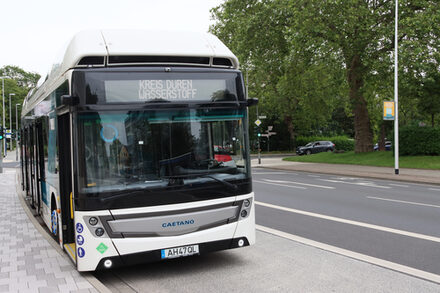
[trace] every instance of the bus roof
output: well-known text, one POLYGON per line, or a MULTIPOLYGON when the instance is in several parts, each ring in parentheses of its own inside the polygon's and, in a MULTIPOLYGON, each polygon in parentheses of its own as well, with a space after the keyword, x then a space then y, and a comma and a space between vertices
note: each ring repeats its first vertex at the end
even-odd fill
POLYGON ((24 102, 23 108, 29 103, 26 108, 30 107, 53 87, 68 70, 75 68, 122 66, 151 65, 156 65, 160 66, 173 65, 212 67, 239 69, 239 63, 237 57, 214 35, 207 33, 172 31, 126 30, 86 30, 76 34, 67 46, 60 59, 53 65, 49 74, 39 83, 34 91, 29 92, 24 102))
POLYGON ((80 32, 74 36, 67 48, 64 58, 59 65, 54 67, 58 72, 52 70, 51 74, 62 74, 71 68, 82 67, 116 66, 127 65, 149 65, 153 64, 188 65, 230 68, 238 69, 239 65, 237 57, 216 37, 208 33, 184 32, 133 30, 89 30, 80 32))

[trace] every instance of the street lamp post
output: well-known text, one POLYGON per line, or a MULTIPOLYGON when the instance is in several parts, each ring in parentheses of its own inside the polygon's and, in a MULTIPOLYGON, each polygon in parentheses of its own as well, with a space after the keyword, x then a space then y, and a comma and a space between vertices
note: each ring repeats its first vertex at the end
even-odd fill
MULTIPOLYGON (((2 121, 2 127, 6 126, 5 125, 5 108, 4 85, 4 79, 6 78, 10 78, 7 76, 3 76, 1 77, 0 77, 2 80, 2 104, 3 108, 2 113, 3 118, 2 121)), ((4 138, 3 139, 3 144, 2 151, 3 153, 2 158, 5 157, 6 153, 6 142, 4 138)), ((0 154, 1 156, 1 152, 0 154)))
MULTIPOLYGON (((4 88, 4 78, 2 79, 3 87, 2 104, 2 113, 3 119, 2 124, 3 130, 5 127, 5 105, 4 88)), ((6 155, 6 140, 7 139, 3 138, 3 157, 7 156, 6 155)))
MULTIPOLYGON (((2 151, 3 147, 1 145, 1 141, 0 143, 0 173, 3 173, 3 156, 2 151)), ((0 77, 2 80, 2 90, 3 102, 4 100, 4 78, 6 77, 1 76, 3 77, 0 77)), ((3 125, 2 126, 3 128, 3 125)))
POLYGON ((399 173, 399 140, 398 109, 398 0, 396 0, 395 5, 395 57, 395 63, 394 92, 395 109, 394 132, 394 136, 395 168, 395 174, 398 175, 399 173))
MULTIPOLYGON (((12 128, 13 130, 12 124, 11 107, 11 96, 15 96, 15 93, 10 93, 9 96, 9 129, 12 136, 12 128)), ((11 135, 10 141, 10 145, 9 149, 12 150, 12 137, 11 135)))
POLYGON ((16 107, 20 106, 20 104, 16 104, 15 106, 16 110, 16 127, 15 132, 16 148, 16 161, 18 161, 18 132, 19 128, 18 121, 18 108, 16 107))

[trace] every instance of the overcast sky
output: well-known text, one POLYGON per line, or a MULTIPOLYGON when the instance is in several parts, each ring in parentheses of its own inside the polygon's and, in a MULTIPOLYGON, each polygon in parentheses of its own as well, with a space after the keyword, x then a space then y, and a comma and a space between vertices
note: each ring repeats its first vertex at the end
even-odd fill
POLYGON ((99 29, 128 28, 162 30, 180 30, 206 32, 212 23, 209 10, 223 2, 222 0, 71 0, 1 0, 0 21, 0 67, 7 65, 16 65, 27 71, 37 72, 42 76, 46 75, 60 49, 68 42, 76 32, 87 29, 99 29))

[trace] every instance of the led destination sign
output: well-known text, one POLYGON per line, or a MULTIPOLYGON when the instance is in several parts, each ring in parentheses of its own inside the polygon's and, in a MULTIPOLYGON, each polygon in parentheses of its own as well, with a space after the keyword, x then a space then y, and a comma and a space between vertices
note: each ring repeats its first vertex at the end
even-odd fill
POLYGON ((139 80, 139 100, 162 99, 195 99, 197 92, 197 88, 193 88, 193 80, 139 80))
POLYGON ((191 79, 177 79, 173 80, 169 79, 164 80, 160 79, 152 79, 148 80, 109 80, 105 81, 105 93, 107 102, 147 101, 165 100, 170 101, 177 100, 181 101, 188 100, 228 100, 227 95, 231 95, 226 85, 226 80, 216 79, 203 80, 191 79))

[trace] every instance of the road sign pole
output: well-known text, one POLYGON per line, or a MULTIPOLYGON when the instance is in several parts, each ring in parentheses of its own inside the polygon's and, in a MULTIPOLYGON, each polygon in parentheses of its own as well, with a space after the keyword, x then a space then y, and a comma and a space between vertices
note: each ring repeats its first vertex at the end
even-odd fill
POLYGON ((395 106, 395 114, 394 129, 394 133, 395 137, 394 138, 395 166, 395 174, 398 175, 399 173, 399 138, 398 115, 398 0, 396 0, 395 7, 395 65, 394 72, 395 70, 394 85, 394 90, 395 98, 394 96, 395 106))
POLYGON ((269 148, 270 142, 270 135, 268 135, 267 138, 267 151, 270 152, 270 146, 269 148))

